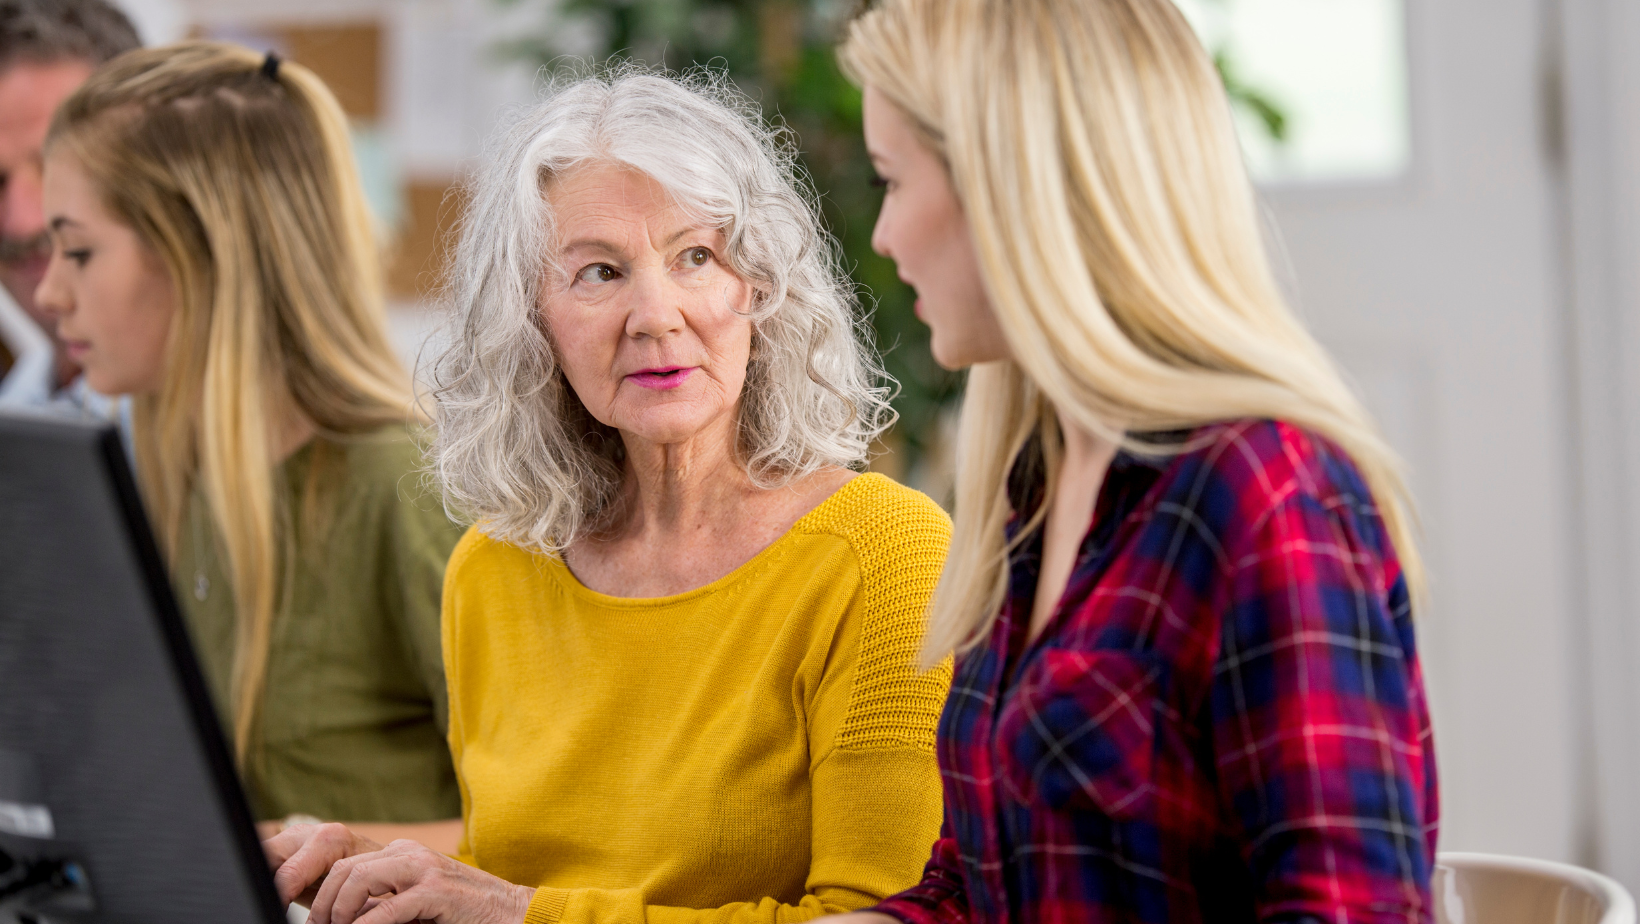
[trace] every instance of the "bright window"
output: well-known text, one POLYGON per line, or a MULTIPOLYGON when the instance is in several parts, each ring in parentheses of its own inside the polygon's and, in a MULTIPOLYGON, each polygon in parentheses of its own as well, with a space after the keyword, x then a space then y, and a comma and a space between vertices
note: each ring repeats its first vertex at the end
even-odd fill
POLYGON ((1226 74, 1249 171, 1260 182, 1282 184, 1384 181, 1403 175, 1412 160, 1403 0, 1175 0, 1226 74))

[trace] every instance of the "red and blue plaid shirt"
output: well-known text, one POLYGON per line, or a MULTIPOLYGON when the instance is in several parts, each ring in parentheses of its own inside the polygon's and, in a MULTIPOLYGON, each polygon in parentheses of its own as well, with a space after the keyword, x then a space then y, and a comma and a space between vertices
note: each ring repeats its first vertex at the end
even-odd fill
POLYGON ((1093 522, 1058 610, 1037 641, 1026 643, 1040 553, 1040 534, 1014 553, 1007 601, 986 644, 962 655, 938 731, 947 820, 921 883, 876 907, 905 922, 1144 922, 1148 924, 1263 921, 1427 923, 1438 811, 1432 741, 1405 580, 1367 488, 1353 464, 1332 444, 1285 423, 1245 421, 1197 430, 1184 453, 1154 459, 1120 453, 1106 476, 1093 522))

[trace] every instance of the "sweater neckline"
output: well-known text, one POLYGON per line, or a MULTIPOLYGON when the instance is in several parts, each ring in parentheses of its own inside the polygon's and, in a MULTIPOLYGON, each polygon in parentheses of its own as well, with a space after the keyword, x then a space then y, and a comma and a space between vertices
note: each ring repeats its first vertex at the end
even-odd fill
POLYGON ((598 606, 619 609, 657 609, 678 605, 722 591, 762 570, 783 555, 786 549, 798 536, 812 533, 815 522, 826 518, 828 509, 842 502, 845 497, 886 480, 886 476, 866 471, 851 479, 792 524, 787 531, 745 562, 726 574, 704 585, 672 595, 656 597, 624 597, 605 594, 587 587, 574 574, 560 555, 551 558, 551 565, 560 583, 573 595, 598 606))

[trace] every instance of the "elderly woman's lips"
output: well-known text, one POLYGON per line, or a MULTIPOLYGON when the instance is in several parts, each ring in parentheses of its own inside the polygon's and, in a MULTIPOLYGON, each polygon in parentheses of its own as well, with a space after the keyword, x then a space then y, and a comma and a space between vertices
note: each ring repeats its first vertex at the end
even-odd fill
POLYGON ((680 387, 695 370, 695 367, 668 367, 643 370, 626 376, 627 380, 646 388, 657 389, 670 389, 680 387))

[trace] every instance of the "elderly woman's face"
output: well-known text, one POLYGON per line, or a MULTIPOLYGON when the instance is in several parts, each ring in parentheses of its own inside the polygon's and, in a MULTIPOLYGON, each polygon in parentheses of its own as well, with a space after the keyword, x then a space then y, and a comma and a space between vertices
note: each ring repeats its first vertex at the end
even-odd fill
POLYGON ((546 192, 556 220, 557 262, 564 272, 548 277, 540 308, 558 349, 566 379, 592 416, 630 438, 665 444, 684 442, 718 425, 730 439, 750 356, 752 325, 747 316, 754 289, 725 266, 723 232, 698 224, 675 205, 662 187, 646 175, 630 168, 594 165, 553 180, 546 192))

